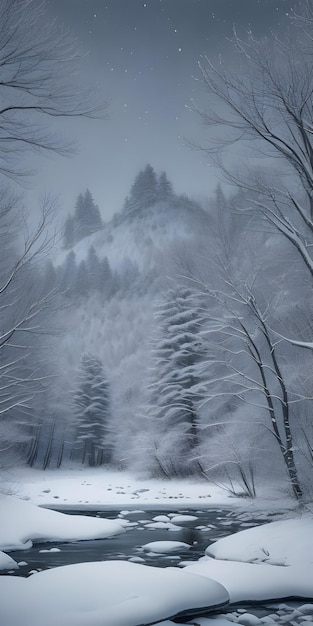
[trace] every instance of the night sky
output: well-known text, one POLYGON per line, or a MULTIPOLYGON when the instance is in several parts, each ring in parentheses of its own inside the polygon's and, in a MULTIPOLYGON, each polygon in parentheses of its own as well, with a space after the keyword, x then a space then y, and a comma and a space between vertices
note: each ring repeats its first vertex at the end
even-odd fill
POLYGON ((69 138, 75 137, 79 143, 79 154, 68 160, 55 157, 38 161, 39 171, 34 183, 38 191, 45 189, 60 195, 60 202, 65 214, 72 208, 79 192, 89 187, 105 218, 109 217, 120 208, 137 172, 149 162, 157 171, 166 170, 177 192, 189 194, 198 199, 211 195, 218 180, 218 173, 207 161, 205 154, 187 147, 186 140, 203 143, 205 132, 198 117, 187 108, 193 99, 201 105, 205 102, 205 92, 199 79, 198 60, 205 53, 214 60, 220 55, 231 61, 231 48, 227 38, 231 38, 233 23, 241 35, 251 28, 256 36, 266 35, 269 31, 285 27, 286 17, 295 0, 49 0, 47 19, 57 18, 68 27, 76 37, 80 50, 89 54, 81 61, 80 74, 82 82, 110 102, 105 120, 74 120, 62 125, 69 138))

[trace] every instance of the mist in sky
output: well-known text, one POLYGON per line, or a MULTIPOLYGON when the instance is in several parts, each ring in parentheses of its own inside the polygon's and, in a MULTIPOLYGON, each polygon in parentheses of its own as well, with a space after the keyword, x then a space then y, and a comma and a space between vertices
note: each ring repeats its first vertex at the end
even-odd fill
POLYGON ((79 151, 71 160, 55 156, 36 160, 35 165, 38 172, 34 181, 37 195, 44 190, 58 195, 61 209, 65 216, 72 208, 79 193, 89 187, 105 219, 120 209, 137 172, 149 162, 158 171, 165 170, 172 181, 176 192, 189 194, 197 200, 211 195, 220 176, 204 153, 187 147, 188 142, 203 143, 205 131, 198 116, 188 108, 193 101, 202 106, 206 103, 206 94, 202 84, 198 64, 201 55, 206 54, 215 61, 220 54, 231 62, 231 39, 233 24, 241 35, 250 30, 259 37, 284 27, 286 16, 294 4, 294 0, 48 0, 47 5, 47 19, 60 21, 75 35, 79 49, 84 55, 80 63, 79 81, 99 98, 109 101, 106 120, 64 120, 61 124, 62 131, 68 138, 77 140, 79 151))

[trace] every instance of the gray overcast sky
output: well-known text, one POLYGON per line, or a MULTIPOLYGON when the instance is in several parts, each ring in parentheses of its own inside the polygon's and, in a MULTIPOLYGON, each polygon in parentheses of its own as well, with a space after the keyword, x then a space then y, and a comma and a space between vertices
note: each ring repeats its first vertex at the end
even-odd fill
POLYGON ((49 0, 47 19, 57 18, 73 32, 82 51, 88 51, 88 56, 81 64, 81 79, 91 89, 97 89, 110 101, 107 120, 84 120, 66 121, 66 136, 78 138, 80 154, 68 160, 57 157, 38 160, 38 173, 34 181, 38 191, 47 190, 60 195, 60 202, 65 214, 72 209, 78 193, 89 187, 106 220, 120 208, 137 172, 148 162, 158 171, 166 170, 177 192, 185 192, 196 198, 210 195, 217 182, 216 173, 208 164, 203 153, 192 150, 185 145, 184 138, 199 141, 203 132, 200 121, 187 107, 192 98, 203 104, 205 96, 200 82, 197 64, 200 56, 205 53, 214 58, 221 52, 228 59, 230 47, 227 38, 231 37, 233 23, 242 35, 250 28, 258 36, 266 35, 270 29, 282 28, 295 0, 49 0))

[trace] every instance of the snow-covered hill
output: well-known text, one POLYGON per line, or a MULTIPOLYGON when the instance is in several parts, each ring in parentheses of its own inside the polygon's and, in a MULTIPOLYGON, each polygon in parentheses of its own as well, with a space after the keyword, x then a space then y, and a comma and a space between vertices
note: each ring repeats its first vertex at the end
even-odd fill
MULTIPOLYGON (((73 248, 77 263, 87 258, 88 250, 93 246, 99 259, 107 257, 112 269, 118 271, 123 268, 126 262, 130 261, 136 265, 140 271, 148 271, 160 265, 164 259, 164 254, 170 250, 174 242, 187 240, 209 227, 209 215, 201 207, 184 196, 180 197, 175 196, 169 201, 158 202, 149 207, 117 214, 101 229, 78 242, 73 248)), ((56 265, 61 265, 70 251, 64 248, 58 251, 54 261, 56 265)))
POLYGON ((57 364, 62 376, 59 380, 59 398, 68 405, 67 418, 71 424, 71 396, 75 383, 82 353, 88 352, 101 360, 110 384, 112 421, 112 433, 117 423, 120 435, 114 434, 116 458, 125 460, 125 449, 130 447, 130 438, 135 436, 140 427, 145 401, 145 390, 148 384, 152 342, 157 324, 154 314, 156 303, 168 286, 168 277, 176 274, 175 262, 189 246, 193 246, 194 239, 208 232, 210 225, 210 216, 197 204, 186 197, 171 193, 167 200, 155 202, 147 206, 126 207, 102 228, 78 241, 72 248, 62 248, 57 251, 53 260, 62 289, 66 296, 66 305, 62 314, 63 332, 58 345, 57 364), (100 275, 100 284, 94 281, 90 257, 92 247, 95 272, 103 272, 103 263, 107 258, 111 287, 107 289, 100 275))

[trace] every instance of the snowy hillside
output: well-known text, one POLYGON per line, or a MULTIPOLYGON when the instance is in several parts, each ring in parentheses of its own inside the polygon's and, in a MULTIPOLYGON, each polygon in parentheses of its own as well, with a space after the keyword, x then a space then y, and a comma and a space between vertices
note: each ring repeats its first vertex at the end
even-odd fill
MULTIPOLYGON (((163 256, 171 247, 174 241, 188 239, 200 233, 209 226, 209 216, 200 206, 192 202, 186 197, 182 196, 166 201, 159 202, 146 208, 131 212, 123 212, 115 215, 112 220, 101 229, 78 242, 72 247, 78 263, 86 259, 90 246, 94 247, 99 259, 107 258, 112 269, 118 271, 122 269, 124 264, 129 260, 137 266, 140 271, 149 271, 162 263, 163 256)), ((61 265, 70 251, 63 249, 58 252, 54 261, 56 265, 61 265)))
POLYGON ((169 286, 169 278, 178 272, 175 264, 185 250, 210 229, 210 215, 187 196, 177 196, 164 173, 158 177, 148 165, 137 177, 122 210, 105 225, 89 191, 80 195, 73 215, 69 215, 66 222, 62 248, 55 252, 53 260, 56 281, 66 305, 60 316, 62 331, 56 354, 57 375, 62 372, 59 382, 57 403, 64 402, 60 410, 60 420, 69 440, 75 413, 75 391, 78 378, 86 375, 79 371, 86 353, 103 365, 103 371, 107 377, 110 391, 109 426, 109 447, 113 449, 113 458, 126 462, 125 449, 130 448, 131 439, 138 436, 146 410, 146 391, 149 386, 151 351, 158 325, 155 318, 156 305, 169 286), (64 403, 67 411, 64 420, 64 403))

